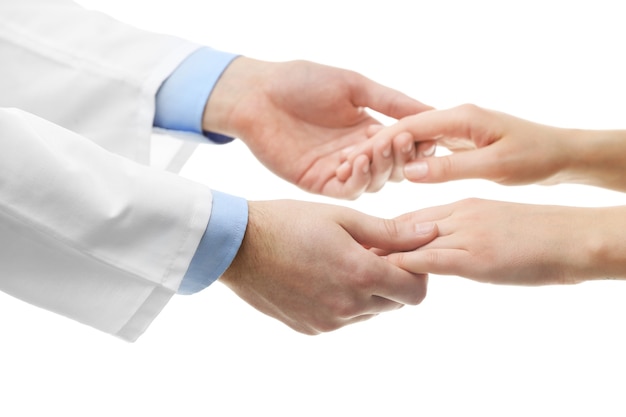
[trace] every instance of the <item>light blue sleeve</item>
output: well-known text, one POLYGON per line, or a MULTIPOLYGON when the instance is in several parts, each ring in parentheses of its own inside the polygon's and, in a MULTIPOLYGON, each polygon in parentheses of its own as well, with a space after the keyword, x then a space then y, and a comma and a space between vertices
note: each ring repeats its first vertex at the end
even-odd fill
POLYGON ((202 238, 185 276, 178 291, 181 294, 191 294, 199 291, 211 285, 228 268, 238 251, 244 236, 247 224, 248 214, 247 200, 213 190, 213 198, 212 211, 206 231, 202 238))
POLYGON ((202 47, 187 57, 164 82, 157 93, 154 126, 166 129, 192 132, 203 134, 212 141, 218 143, 229 143, 234 138, 202 130, 202 118, 207 101, 215 85, 223 72, 237 55, 220 51, 206 47, 202 47))
MULTIPOLYGON (((185 59, 162 85, 157 93, 154 125, 166 129, 187 131, 203 134, 216 143, 229 143, 233 138, 209 132, 203 132, 201 127, 204 108, 214 86, 224 70, 237 55, 202 47, 185 59)), ((192 294, 209 286, 226 270, 239 250, 247 226, 248 216, 247 200, 213 190, 212 212, 207 227, 178 291, 181 294, 192 294)))

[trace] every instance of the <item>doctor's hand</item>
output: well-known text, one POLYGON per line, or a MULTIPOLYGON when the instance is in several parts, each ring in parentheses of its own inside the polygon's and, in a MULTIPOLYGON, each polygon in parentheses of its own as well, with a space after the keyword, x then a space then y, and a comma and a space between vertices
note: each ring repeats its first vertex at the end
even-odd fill
POLYGON ((413 251, 389 254, 387 258, 391 263, 412 272, 460 276, 486 283, 518 285, 572 284, 587 280, 626 277, 626 244, 623 238, 623 232, 626 228, 626 207, 587 208, 533 205, 484 200, 470 199, 447 205, 425 209, 404 215, 396 219, 400 224, 405 223, 408 229, 422 222, 436 222, 440 235, 431 242, 413 251))
POLYGON ((437 233, 433 224, 411 225, 406 220, 400 229, 394 221, 375 218, 350 209, 337 206, 295 201, 249 202, 249 222, 242 245, 235 259, 220 280, 251 305, 262 312, 281 321, 297 331, 307 334, 315 334, 334 330, 346 325, 367 319, 380 313, 397 309, 406 304, 419 304, 426 295, 427 275, 408 272, 392 264, 367 248, 374 246, 390 251, 403 251, 412 250, 430 241, 437 233))
POLYGON ((345 149, 367 141, 368 127, 381 124, 366 112, 366 107, 396 119, 429 109, 429 107, 401 93, 376 83, 354 72, 304 61, 273 63, 239 57, 230 64, 216 85, 206 107, 203 124, 205 130, 241 138, 261 162, 274 173, 307 191, 339 198, 353 199, 365 191, 377 191, 388 178, 393 165, 394 155, 377 153, 375 158, 357 157, 350 170, 340 181, 335 172, 345 157, 345 149))

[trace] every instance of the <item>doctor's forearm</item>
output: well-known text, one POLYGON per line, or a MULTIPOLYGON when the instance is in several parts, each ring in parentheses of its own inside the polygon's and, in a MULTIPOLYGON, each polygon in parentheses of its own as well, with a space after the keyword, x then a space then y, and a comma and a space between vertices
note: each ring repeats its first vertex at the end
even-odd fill
POLYGON ((4 150, 0 155, 0 240, 1 290, 30 303, 55 312, 128 340, 134 340, 144 331, 177 290, 195 252, 210 217, 212 196, 208 188, 175 175, 146 167, 106 151, 83 137, 23 111, 0 109, 0 141, 4 150))
POLYGON ((37 115, 89 138, 107 149, 142 163, 149 163, 149 142, 153 127, 155 95, 160 85, 198 45, 173 37, 143 31, 117 21, 101 13, 86 10, 72 2, 51 0, 46 2, 32 1, 0 1, 0 56, 2 60, 0 67, 0 107, 16 107, 37 115))

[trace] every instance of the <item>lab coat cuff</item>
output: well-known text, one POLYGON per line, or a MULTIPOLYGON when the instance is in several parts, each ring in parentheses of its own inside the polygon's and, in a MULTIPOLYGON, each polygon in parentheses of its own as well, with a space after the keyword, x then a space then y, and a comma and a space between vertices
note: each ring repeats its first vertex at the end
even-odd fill
POLYGON ((242 243, 248 220, 248 205, 245 199, 233 196, 216 191, 212 191, 213 199, 211 214, 207 227, 178 290, 178 294, 192 294, 200 291, 209 286, 218 279, 229 266, 236 255, 242 243))
POLYGON ((166 129, 202 134, 213 142, 221 144, 231 142, 234 138, 216 133, 203 131, 202 126, 202 120, 207 101, 222 73, 238 55, 206 47, 202 47, 187 57, 163 83, 157 93, 154 126, 166 129))

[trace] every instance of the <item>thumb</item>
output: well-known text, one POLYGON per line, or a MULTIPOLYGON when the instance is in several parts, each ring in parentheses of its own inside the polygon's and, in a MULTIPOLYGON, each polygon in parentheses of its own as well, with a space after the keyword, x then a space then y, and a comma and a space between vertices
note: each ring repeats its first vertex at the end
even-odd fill
POLYGON ((369 216, 365 216, 361 219, 354 216, 345 221, 343 224, 344 229, 361 245, 368 248, 377 248, 381 253, 385 253, 414 250, 432 241, 438 234, 438 229, 436 223, 430 222, 412 223, 389 219, 381 219, 369 216))
POLYGON ((375 82, 361 75, 359 87, 353 91, 355 105, 371 108, 373 110, 389 117, 396 119, 400 119, 407 116, 434 109, 432 107, 417 100, 403 93, 375 82))

